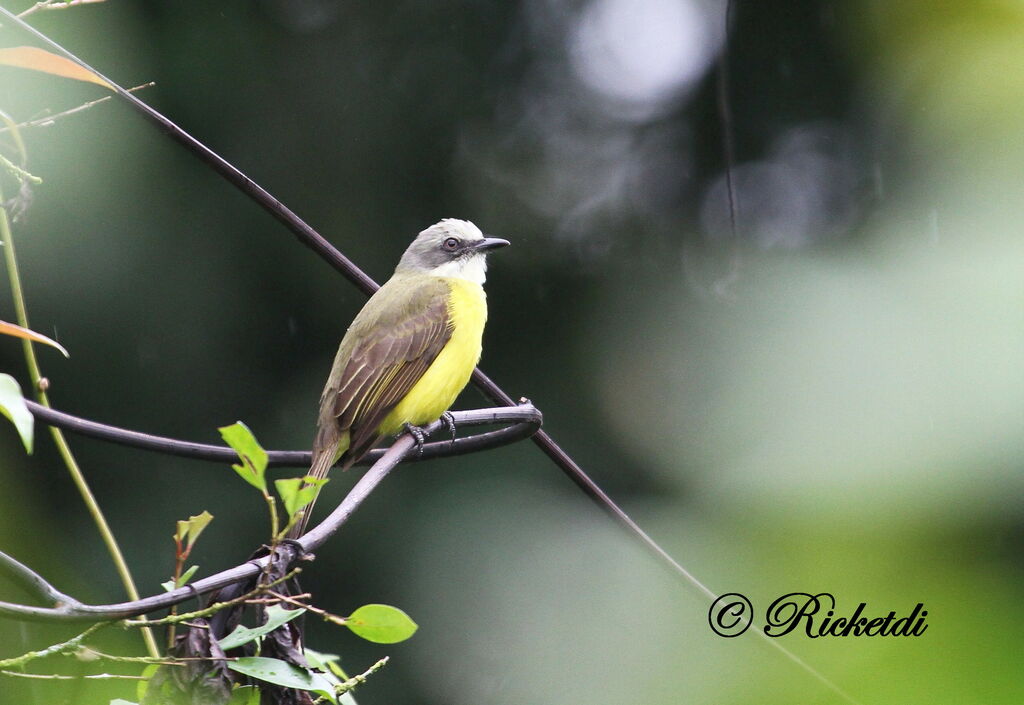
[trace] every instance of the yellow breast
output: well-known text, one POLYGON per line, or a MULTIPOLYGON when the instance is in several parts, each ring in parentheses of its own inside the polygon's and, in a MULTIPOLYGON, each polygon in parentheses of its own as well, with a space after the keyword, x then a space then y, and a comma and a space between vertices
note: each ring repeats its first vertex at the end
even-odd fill
POLYGON ((384 420, 379 427, 382 434, 396 434, 406 422, 419 426, 427 424, 439 418, 453 403, 467 383, 480 357, 482 348, 482 335, 487 316, 486 296, 481 285, 462 279, 445 277, 450 290, 448 312, 453 329, 452 336, 422 377, 384 420))

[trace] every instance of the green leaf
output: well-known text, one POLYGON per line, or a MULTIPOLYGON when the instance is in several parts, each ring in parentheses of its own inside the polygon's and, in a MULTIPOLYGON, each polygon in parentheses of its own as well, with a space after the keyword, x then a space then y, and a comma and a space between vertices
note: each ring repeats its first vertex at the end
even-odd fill
POLYGON ((283 478, 275 481, 275 486, 284 504, 288 516, 292 517, 299 511, 305 508, 315 499, 320 488, 327 482, 329 478, 316 478, 312 476, 307 476, 303 478, 283 478))
POLYGON ((150 664, 145 667, 140 674, 143 679, 139 681, 136 690, 136 697, 140 703, 145 701, 150 682, 161 666, 158 664, 150 664))
MULTIPOLYGON (((318 652, 306 646, 303 653, 311 667, 320 671, 327 671, 322 675, 335 687, 341 685, 343 681, 348 680, 348 676, 337 663, 340 659, 339 655, 318 652)), ((358 705, 350 690, 341 695, 339 702, 343 705, 358 705)))
POLYGON ((17 430, 28 454, 32 453, 33 440, 34 418, 27 408, 18 383, 14 378, 7 374, 0 374, 0 412, 12 422, 17 430))
POLYGON ((323 675, 299 668, 282 660, 264 657, 242 657, 226 663, 230 669, 253 678, 285 687, 314 692, 323 695, 333 702, 337 702, 332 686, 323 675))
POLYGON ((177 581, 171 580, 160 583, 161 586, 168 592, 186 585, 191 578, 200 567, 197 565, 193 565, 180 576, 177 581))
POLYGON ((324 696, 331 702, 337 704, 338 698, 335 692, 334 685, 324 674, 317 672, 313 672, 312 677, 315 685, 314 692, 324 696))
POLYGON ((228 667, 232 670, 257 679, 285 687, 310 691, 314 686, 312 675, 309 671, 297 667, 279 659, 264 657, 241 657, 235 660, 227 662, 228 667))
POLYGON ((376 643, 388 644, 401 642, 411 637, 419 627, 404 611, 395 607, 381 604, 368 604, 359 608, 346 619, 345 624, 352 632, 369 641, 376 643))
POLYGON ((198 565, 193 565, 182 574, 179 578, 177 582, 177 587, 181 587, 187 584, 199 567, 198 565))
POLYGON ((340 656, 336 654, 324 653, 316 651, 306 646, 303 653, 311 667, 319 670, 326 671, 330 670, 345 679, 347 678, 338 666, 336 666, 336 662, 340 660, 340 656), (338 667, 336 672, 331 666, 338 667))
POLYGON ((306 609, 286 609, 278 605, 273 605, 267 608, 267 622, 259 627, 251 628, 240 625, 223 639, 218 642, 221 648, 225 650, 236 648, 252 641, 270 632, 304 613, 306 609))
POLYGON ((240 421, 232 425, 219 428, 222 438, 235 451, 243 463, 232 465, 233 469, 245 480, 265 494, 267 490, 265 475, 267 464, 267 455, 254 436, 245 424, 240 421))
POLYGON ((204 510, 201 514, 192 516, 187 520, 178 520, 176 524, 176 532, 174 538, 179 541, 186 541, 189 548, 195 543, 199 536, 214 518, 212 514, 204 510))

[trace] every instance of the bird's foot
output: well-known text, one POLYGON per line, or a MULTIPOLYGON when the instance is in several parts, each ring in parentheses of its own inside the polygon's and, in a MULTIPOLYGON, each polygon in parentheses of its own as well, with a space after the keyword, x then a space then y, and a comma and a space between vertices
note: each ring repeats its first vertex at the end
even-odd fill
POLYGON ((422 454, 426 436, 422 428, 407 422, 403 425, 403 429, 413 437, 417 451, 417 456, 423 455, 422 454))
POLYGON ((456 438, 456 426, 454 416, 451 411, 446 411, 441 415, 440 419, 444 426, 451 434, 451 444, 454 445, 456 438))

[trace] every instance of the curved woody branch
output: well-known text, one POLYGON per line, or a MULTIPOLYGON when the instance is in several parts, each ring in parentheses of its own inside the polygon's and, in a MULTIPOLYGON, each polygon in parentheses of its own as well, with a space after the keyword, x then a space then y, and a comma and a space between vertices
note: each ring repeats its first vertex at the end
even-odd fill
MULTIPOLYGON (((172 591, 134 601, 107 605, 86 605, 63 594, 30 569, 14 559, 0 552, 0 568, 33 594, 51 603, 49 607, 26 605, 0 601, 0 616, 36 621, 97 622, 127 618, 161 610, 258 575, 271 560, 270 555, 254 559, 172 591)), ((394 444, 379 454, 373 464, 326 519, 295 542, 284 542, 277 546, 279 561, 285 551, 285 562, 291 562, 317 549, 346 522, 353 513, 395 466, 414 453, 415 441, 408 433, 403 433, 394 444)), ((541 415, 532 405, 524 404, 517 407, 472 410, 455 413, 456 423, 466 426, 497 424, 512 424, 504 430, 480 434, 459 440, 486 439, 477 449, 489 447, 494 435, 524 426, 529 433, 540 427, 541 415)), ((438 420, 423 430, 429 436, 446 426, 438 420)), ((427 447, 450 445, 450 440, 424 445, 424 454, 427 447)))
POLYGON ((59 605, 76 606, 82 604, 73 598, 59 591, 34 571, 12 557, 0 552, 0 571, 10 580, 24 590, 39 599, 59 605))
MULTIPOLYGON (((377 283, 301 218, 246 175, 161 113, 97 71, 75 55, 1 6, 0 14, 12 24, 64 57, 107 81, 124 101, 167 136, 177 142, 279 221, 300 241, 367 295, 372 294, 379 287, 377 283)), ((643 545, 678 576, 692 584, 693 577, 609 497, 570 455, 545 431, 539 430, 530 438, 566 476, 596 504, 639 540, 643 545)), ((514 405, 514 400, 478 367, 473 373, 472 381, 485 395, 497 404, 514 405)))
MULTIPOLYGON (((205 444, 169 438, 121 428, 78 417, 26 400, 26 405, 37 420, 73 433, 118 444, 175 456, 223 463, 238 460, 235 451, 226 446, 205 444)), ((508 424, 505 428, 464 437, 424 444, 422 452, 407 460, 416 461, 466 454, 506 445, 530 436, 540 427, 541 413, 524 399, 517 407, 484 409, 451 412, 456 427, 490 424, 508 424)), ((305 451, 269 450, 268 455, 270 467, 309 467, 312 453, 305 451)), ((357 465, 371 465, 384 455, 384 449, 376 449, 368 453, 357 465)))
MULTIPOLYGON (((96 70, 72 53, 0 6, 0 14, 8 19, 12 24, 63 56, 110 83, 119 97, 167 136, 177 142, 283 224, 303 244, 310 249, 368 296, 377 290, 378 284, 301 218, 235 167, 168 118, 96 70)), ((533 442, 593 501, 638 538, 644 545, 678 574, 688 577, 680 565, 628 516, 547 433, 542 430, 532 435, 533 442)), ((513 406, 515 401, 478 367, 473 373, 472 382, 494 403, 513 406)))

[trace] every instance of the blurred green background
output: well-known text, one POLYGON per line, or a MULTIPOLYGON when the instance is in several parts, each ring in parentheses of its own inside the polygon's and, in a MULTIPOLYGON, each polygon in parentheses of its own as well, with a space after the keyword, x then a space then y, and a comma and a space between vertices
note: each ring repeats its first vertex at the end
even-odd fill
MULTIPOLYGON (((866 601, 869 614, 905 613, 924 602, 930 627, 921 638, 780 639, 862 703, 1019 703, 1024 696, 1021 669, 1024 412, 1024 193, 1024 5, 1002 1, 736 2, 729 38, 730 127, 718 111, 715 63, 723 53, 724 3, 714 0, 560 0, 354 3, 267 0, 260 2, 114 2, 34 15, 34 24, 125 86, 155 81, 141 96, 248 173, 382 282, 416 232, 443 217, 465 217, 515 245, 492 258, 483 366, 512 396, 528 396, 544 411, 546 427, 648 531, 716 592, 744 592, 759 611, 785 592, 832 592, 843 614, 866 601), (738 235, 729 226, 722 142, 735 141, 738 235)), ((311 623, 311 643, 357 673, 387 653, 392 663, 357 694, 360 703, 838 703, 840 699, 753 636, 723 640, 707 627, 708 599, 681 585, 588 503, 529 442, 482 455, 409 467, 391 477, 308 569, 304 582, 324 608, 343 614, 368 601, 401 605, 421 624, 412 641, 373 647, 338 628, 311 623)), ((16 235, 33 327, 62 341, 72 358, 40 352, 57 408, 104 422, 197 441, 217 442, 216 427, 242 418, 268 448, 309 447, 320 389, 338 341, 364 298, 266 215, 121 105, 110 102, 45 128, 25 130, 31 171, 45 179, 16 235)), ((193 555, 203 576, 244 559, 265 537, 264 506, 231 470, 73 438, 73 445, 145 593, 157 592, 173 566, 173 522, 205 509, 217 516, 193 555)), ((124 599, 106 553, 45 433, 27 459, 12 428, 0 423, 0 546, 84 601, 103 603, 124 599)), ((19 121, 69 108, 103 94, 94 86, 0 68, 0 107, 19 121)), ((125 684, 6 681, 0 703, 100 703, 134 694, 125 684)), ((69 629, 0 621, 1 658, 69 636, 69 629)), ((26 380, 18 343, 0 339, 0 369, 26 380)), ((124 654, 141 648, 137 635, 110 634, 98 642, 124 654)), ((356 479, 351 473, 333 479, 321 512, 356 479)), ((37 672, 98 670, 51 661, 34 665, 37 672)), ((27 44, 26 37, 4 26, 1 46, 27 44)), ((0 319, 15 319, 5 290, 0 319)), ((486 405, 469 390, 459 406, 486 405)))

